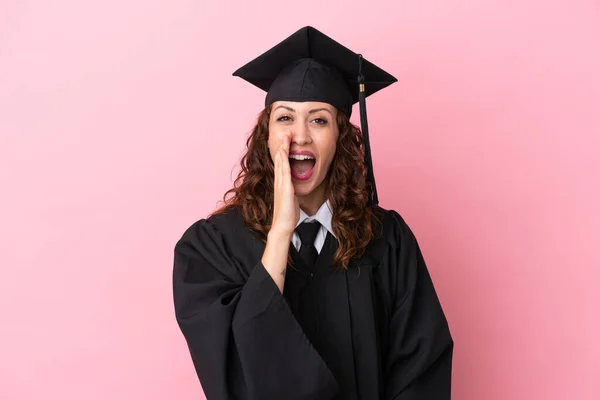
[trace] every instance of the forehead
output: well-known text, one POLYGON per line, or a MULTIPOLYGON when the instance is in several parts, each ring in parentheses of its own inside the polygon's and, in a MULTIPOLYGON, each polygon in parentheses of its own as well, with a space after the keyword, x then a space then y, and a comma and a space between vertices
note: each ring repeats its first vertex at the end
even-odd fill
POLYGON ((308 112, 312 110, 319 109, 324 109, 328 110, 333 113, 335 113, 335 107, 327 103, 323 102, 314 102, 310 101, 304 102, 282 101, 273 102, 272 109, 275 110, 279 107, 281 111, 291 111, 288 109, 292 109, 296 112, 308 112))

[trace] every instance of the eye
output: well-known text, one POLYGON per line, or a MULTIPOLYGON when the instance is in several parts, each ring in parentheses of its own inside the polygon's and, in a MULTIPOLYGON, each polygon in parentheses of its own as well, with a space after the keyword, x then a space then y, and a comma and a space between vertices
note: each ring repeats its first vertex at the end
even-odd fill
POLYGON ((289 116, 285 115, 282 116, 277 119, 278 122, 284 122, 291 121, 291 118, 289 116))
POLYGON ((316 122, 319 125, 325 125, 329 122, 326 119, 322 118, 317 118, 312 121, 316 122))

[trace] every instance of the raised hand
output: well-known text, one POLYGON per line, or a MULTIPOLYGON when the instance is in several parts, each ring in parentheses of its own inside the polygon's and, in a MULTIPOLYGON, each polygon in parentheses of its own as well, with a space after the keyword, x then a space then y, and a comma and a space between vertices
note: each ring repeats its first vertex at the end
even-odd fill
POLYGON ((291 132, 284 136, 281 146, 275 155, 274 162, 274 202, 273 221, 271 229, 285 235, 292 235, 299 217, 300 212, 298 200, 295 194, 291 174, 291 170, 289 160, 289 151, 291 139, 291 132))
POLYGON ((299 203, 294 190, 291 174, 291 170, 289 162, 289 150, 291 139, 291 133, 288 133, 283 139, 282 145, 278 150, 274 157, 274 197, 273 220, 267 239, 266 247, 261 260, 264 266, 282 293, 284 289, 286 267, 287 267, 288 254, 291 238, 298 220, 300 212, 299 203))

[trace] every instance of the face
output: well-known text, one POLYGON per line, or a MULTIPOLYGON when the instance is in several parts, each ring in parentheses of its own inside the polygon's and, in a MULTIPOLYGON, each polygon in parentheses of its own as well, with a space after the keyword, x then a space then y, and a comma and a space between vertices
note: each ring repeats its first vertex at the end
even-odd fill
POLYGON ((339 132, 336 120, 337 110, 334 106, 320 102, 292 102, 282 101, 273 103, 269 125, 269 148, 272 158, 280 147, 286 134, 291 133, 290 152, 290 163, 292 178, 296 195, 300 198, 310 196, 324 197, 319 201, 324 201, 325 179, 335 154, 339 132))

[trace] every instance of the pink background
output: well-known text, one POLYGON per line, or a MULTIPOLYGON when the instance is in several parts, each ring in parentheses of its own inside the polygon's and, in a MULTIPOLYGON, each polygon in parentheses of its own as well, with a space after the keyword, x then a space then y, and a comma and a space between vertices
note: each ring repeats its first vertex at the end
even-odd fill
POLYGON ((77 399, 198 399, 200 390, 184 341, 174 321, 170 283, 173 245, 187 226, 210 211, 231 183, 246 138, 265 96, 230 73, 304 24, 312 24, 394 74, 400 82, 369 99, 369 117, 376 172, 382 206, 399 210, 418 236, 456 339, 453 398, 462 400, 497 399, 600 399, 600 294, 600 4, 596 1, 475 0, 246 2, 152 1, 3 0, 0 4, 0 266, 0 399, 77 399))

